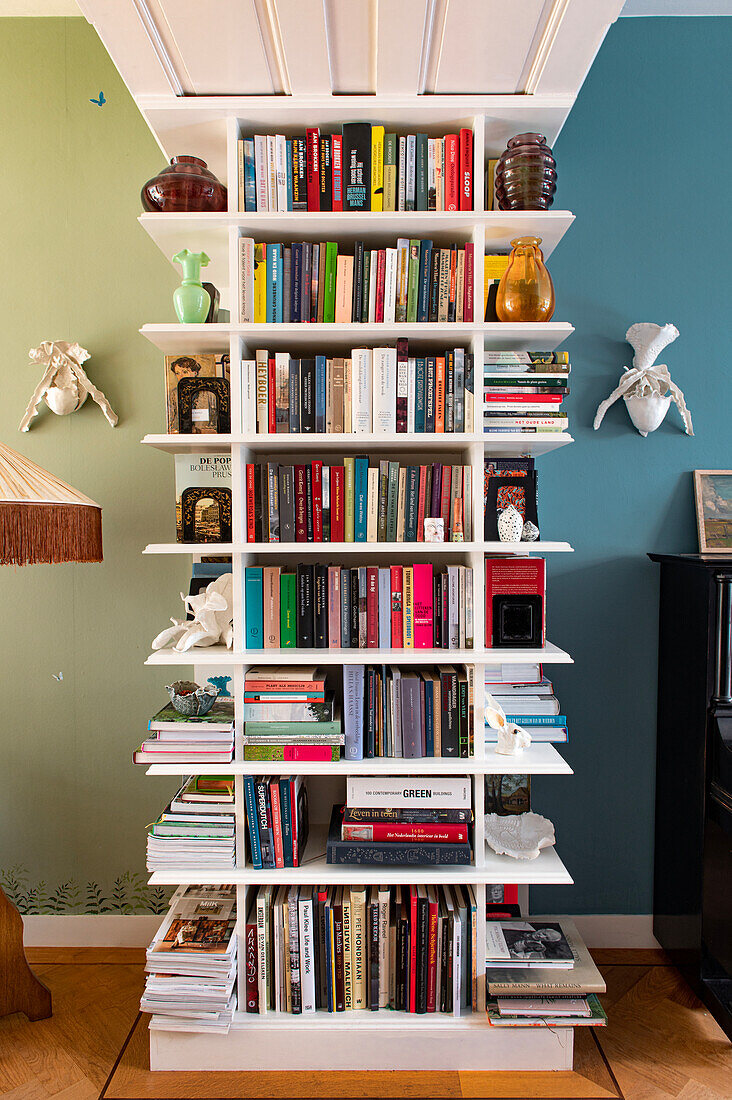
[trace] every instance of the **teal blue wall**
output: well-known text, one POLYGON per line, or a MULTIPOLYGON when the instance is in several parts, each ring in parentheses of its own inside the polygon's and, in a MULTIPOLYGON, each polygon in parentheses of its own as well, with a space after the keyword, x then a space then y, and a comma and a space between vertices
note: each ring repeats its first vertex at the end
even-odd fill
POLYGON ((732 152, 723 124, 729 120, 729 91, 723 92, 732 44, 732 19, 717 18, 621 19, 611 28, 555 148, 560 184, 555 207, 574 211, 577 221, 549 261, 557 292, 556 319, 572 321, 577 331, 566 345, 572 358, 570 425, 577 443, 545 458, 540 466, 540 511, 543 533, 572 541, 576 554, 549 561, 548 620, 550 638, 573 653, 575 666, 558 669, 554 678, 571 727, 567 758, 576 775, 535 781, 533 805, 555 820, 559 849, 577 883, 574 888, 535 890, 532 903, 545 911, 644 913, 652 908, 658 569, 645 558, 648 551, 693 552, 697 547, 691 471, 696 468, 732 468, 730 418, 732 375, 728 361, 730 280, 728 199, 732 152), (684 392, 693 418, 695 437, 684 436, 674 406, 661 428, 644 440, 631 425, 622 400, 612 407, 598 432, 591 429, 596 407, 611 391, 633 352, 623 339, 628 326, 635 321, 673 322, 681 334, 661 357, 684 392))

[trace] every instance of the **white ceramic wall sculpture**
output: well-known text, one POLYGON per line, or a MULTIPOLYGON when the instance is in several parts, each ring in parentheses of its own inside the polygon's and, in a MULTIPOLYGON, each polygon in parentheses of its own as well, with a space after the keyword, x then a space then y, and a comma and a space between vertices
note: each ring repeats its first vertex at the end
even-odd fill
POLYGON ((231 649, 233 644, 233 574, 225 573, 212 582, 199 594, 192 596, 181 595, 186 610, 194 614, 194 620, 178 620, 171 618, 172 626, 165 629, 152 642, 153 651, 170 646, 179 652, 186 652, 195 646, 206 647, 221 644, 231 649))
POLYGON ((486 692, 484 705, 485 719, 489 726, 498 731, 496 753, 503 755, 519 755, 531 742, 531 737, 528 732, 515 724, 508 721, 502 708, 490 693, 486 692))
POLYGON ((42 364, 46 369, 34 392, 19 427, 19 431, 28 431, 42 401, 57 415, 67 415, 78 410, 89 396, 98 404, 111 426, 116 427, 118 419, 105 395, 93 385, 82 366, 90 357, 90 353, 78 344, 59 341, 44 341, 39 347, 30 349, 29 356, 32 364, 42 364))
POLYGON ((552 821, 530 811, 518 814, 509 815, 485 814, 485 839, 489 847, 498 854, 518 859, 530 860, 538 857, 542 848, 555 845, 555 831, 552 821))
POLYGON ((634 348, 633 369, 623 367, 624 373, 619 384, 607 399, 599 404, 594 421, 594 429, 598 429, 608 408, 622 395, 632 422, 642 436, 646 436, 657 429, 663 421, 672 401, 677 405, 683 421, 686 434, 693 435, 692 421, 682 392, 671 379, 668 366, 654 363, 661 351, 678 337, 679 333, 675 326, 668 323, 662 326, 651 323, 636 323, 627 330, 626 339, 634 348))

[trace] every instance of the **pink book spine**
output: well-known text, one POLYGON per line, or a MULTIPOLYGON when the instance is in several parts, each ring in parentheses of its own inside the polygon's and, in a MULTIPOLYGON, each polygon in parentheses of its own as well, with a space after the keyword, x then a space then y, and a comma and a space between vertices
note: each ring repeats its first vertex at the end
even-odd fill
POLYGON ((287 744, 283 746, 283 759, 285 762, 296 761, 331 761, 333 758, 333 748, 329 745, 303 745, 287 744))
POLYGON ((433 644, 433 568, 431 563, 415 563, 413 566, 414 648, 432 648, 433 644))
POLYGON ((329 648, 333 649, 341 647, 340 630, 340 604, 341 600, 340 585, 340 566, 328 566, 328 626, 329 648))

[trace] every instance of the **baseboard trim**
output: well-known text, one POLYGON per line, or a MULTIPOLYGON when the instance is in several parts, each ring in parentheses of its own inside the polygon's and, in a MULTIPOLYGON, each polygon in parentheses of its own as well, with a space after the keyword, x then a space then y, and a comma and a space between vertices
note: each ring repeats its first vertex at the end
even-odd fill
MULTIPOLYGON (((146 947, 162 921, 162 915, 103 915, 28 915, 24 917, 24 944, 29 947, 146 947)), ((595 949, 612 948, 659 949, 659 945, 652 933, 652 915, 601 914, 597 915, 576 915, 572 917, 588 947, 595 949)))

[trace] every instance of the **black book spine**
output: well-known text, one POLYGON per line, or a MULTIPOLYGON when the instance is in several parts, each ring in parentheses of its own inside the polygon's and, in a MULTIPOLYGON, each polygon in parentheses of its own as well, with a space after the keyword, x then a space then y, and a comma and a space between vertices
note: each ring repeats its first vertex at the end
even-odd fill
POLYGON ((427 978, 428 956, 428 926, 429 904, 427 897, 419 897, 417 915, 416 990, 416 1013, 427 1013, 427 978))
POLYGON ((263 868, 273 868, 275 865, 271 816, 271 807, 269 796, 268 782, 264 780, 255 780, 255 799, 261 854, 263 868))
POLYGON ((320 211, 332 211, 332 148, 330 135, 320 135, 320 211))
POLYGON ((341 648, 350 648, 351 638, 351 578, 350 569, 346 568, 341 568, 340 579, 341 609, 340 608, 341 619, 341 648))
POLYGON ((280 538, 283 543, 295 543, 294 492, 294 466, 280 466, 278 472, 279 512, 280 516, 280 538))
POLYGON ((350 648, 359 649, 359 576, 357 567, 352 567, 350 571, 351 614, 350 623, 350 648))
POLYGON ((379 1008, 379 908, 377 903, 373 902, 368 905, 369 929, 369 1009, 376 1012, 379 1008))
POLYGON ((395 1009, 406 1010, 407 969, 408 951, 408 922, 400 913, 397 925, 396 975, 395 994, 395 1009))
POLYGON ((302 359, 301 364, 301 407, 300 430, 305 433, 313 433, 315 429, 315 359, 302 359))
POLYGON ((361 322, 361 316, 363 297, 363 265, 364 245, 362 241, 356 241, 354 247, 353 281, 352 292, 352 322, 361 322))
POLYGON ((457 274, 457 259, 458 249, 457 244, 450 245, 450 272, 455 272, 454 280, 451 277, 450 284, 448 302, 448 322, 454 322, 456 319, 456 296, 457 274))
POLYGON ((367 123, 344 123, 342 127, 343 146, 342 153, 343 179, 343 211, 370 211, 371 161, 371 126, 367 123))
POLYGON ((465 866, 471 863, 471 849, 468 843, 392 842, 342 841, 336 838, 329 838, 327 844, 327 863, 333 865, 398 866, 465 866))
POLYGON ((441 694, 442 724, 441 737, 443 757, 457 758, 460 754, 457 689, 457 672, 442 672, 441 677, 441 694))
POLYGON ((439 288, 440 260, 440 248, 433 247, 431 258, 431 263, 429 293, 429 321, 434 322, 438 321, 439 288))
POLYGON ((298 648, 312 648, 314 637, 314 610, 313 587, 313 566, 308 564, 297 564, 297 613, 296 636, 298 648))
POLYGON ((308 464, 305 471, 306 491, 306 522, 307 542, 314 542, 314 523, 313 500, 313 489, 312 466, 308 464))
POLYGON ((468 684, 466 678, 459 678, 457 683, 458 703, 459 747, 459 754, 461 758, 469 758, 469 725, 468 702, 468 684))
POLYGON ((301 313, 303 262, 303 246, 299 243, 293 243, 291 247, 290 306, 291 319, 293 323, 298 323, 302 320, 301 313))
POLYGON ((328 603, 327 587, 328 579, 326 565, 315 564, 314 569, 314 605, 314 616, 315 648, 328 648, 328 603))
POLYGON ((394 824, 408 823, 413 824, 468 824, 472 822, 472 810, 464 808, 424 809, 406 809, 345 807, 343 814, 343 822, 349 824, 356 824, 364 822, 384 822, 394 824))

